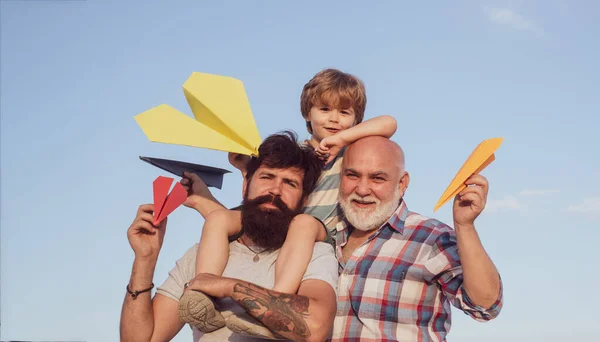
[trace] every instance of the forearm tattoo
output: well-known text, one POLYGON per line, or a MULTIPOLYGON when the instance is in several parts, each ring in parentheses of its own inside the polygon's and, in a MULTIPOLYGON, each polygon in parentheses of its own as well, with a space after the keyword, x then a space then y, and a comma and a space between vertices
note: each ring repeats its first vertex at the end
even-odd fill
POLYGON ((297 337, 305 338, 310 336, 310 331, 304 318, 308 316, 309 299, 304 296, 275 292, 252 284, 238 283, 234 287, 234 292, 233 299, 239 302, 244 309, 254 317, 260 321, 273 332, 285 336, 291 333, 297 337))

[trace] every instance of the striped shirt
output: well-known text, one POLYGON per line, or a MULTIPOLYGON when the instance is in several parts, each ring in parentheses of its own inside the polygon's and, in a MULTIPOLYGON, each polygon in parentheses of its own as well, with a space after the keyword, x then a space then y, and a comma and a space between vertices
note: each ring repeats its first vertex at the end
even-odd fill
POLYGON ((339 263, 338 306, 331 341, 445 341, 451 325, 451 304, 476 320, 486 321, 496 317, 502 308, 502 289, 494 305, 487 309, 474 305, 463 288, 463 277, 454 230, 441 222, 409 211, 403 200, 399 207, 389 220, 352 253, 345 265, 342 259, 342 247, 346 244, 350 231, 349 223, 341 222, 337 225, 336 252, 339 263))
POLYGON ((335 228, 341 217, 341 210, 338 203, 338 193, 341 179, 340 175, 343 159, 343 155, 346 149, 344 147, 332 161, 325 165, 314 189, 308 198, 303 212, 317 218, 323 222, 332 236, 335 234, 335 228))

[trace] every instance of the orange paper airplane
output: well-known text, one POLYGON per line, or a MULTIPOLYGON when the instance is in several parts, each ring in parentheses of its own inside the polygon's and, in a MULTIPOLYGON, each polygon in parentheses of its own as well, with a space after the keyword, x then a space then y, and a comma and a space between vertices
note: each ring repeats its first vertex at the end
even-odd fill
POLYGON ((158 176, 153 183, 154 199, 154 220, 153 224, 156 226, 178 207, 185 202, 187 196, 187 192, 179 182, 176 183, 170 194, 169 195, 169 190, 174 179, 168 177, 158 176))
POLYGON ((495 160, 494 152, 499 148, 504 138, 492 138, 483 141, 478 145, 465 162, 456 175, 435 206, 434 211, 438 209, 464 189, 466 188, 465 181, 472 175, 480 172, 495 160))

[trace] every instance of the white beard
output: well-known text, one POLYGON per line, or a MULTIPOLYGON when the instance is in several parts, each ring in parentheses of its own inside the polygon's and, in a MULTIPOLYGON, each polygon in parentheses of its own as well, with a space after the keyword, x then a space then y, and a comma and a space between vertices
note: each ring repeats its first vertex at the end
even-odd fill
POLYGON ((378 228, 389 219, 398 207, 401 196, 401 190, 397 189, 392 200, 382 204, 377 198, 369 196, 365 197, 361 197, 353 193, 345 200, 340 197, 339 200, 340 205, 343 210, 345 217, 352 226, 358 230, 363 231, 370 231, 378 228), (352 200, 358 200, 371 202, 375 202, 375 209, 365 209, 355 208, 352 203, 352 200))

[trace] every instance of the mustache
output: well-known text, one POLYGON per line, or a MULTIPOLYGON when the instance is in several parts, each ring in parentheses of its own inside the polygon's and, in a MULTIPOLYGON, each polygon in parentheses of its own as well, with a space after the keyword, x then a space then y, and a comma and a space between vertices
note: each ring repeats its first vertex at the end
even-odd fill
POLYGON ((350 203, 352 201, 356 201, 365 203, 366 202, 371 202, 377 205, 381 202, 376 198, 372 196, 361 197, 354 193, 352 193, 346 198, 346 202, 350 203))
POLYGON ((263 204, 270 203, 276 207, 282 212, 287 213, 292 211, 282 200, 280 196, 268 195, 264 195, 251 199, 247 199, 244 201, 244 205, 254 206, 256 207, 263 204))

